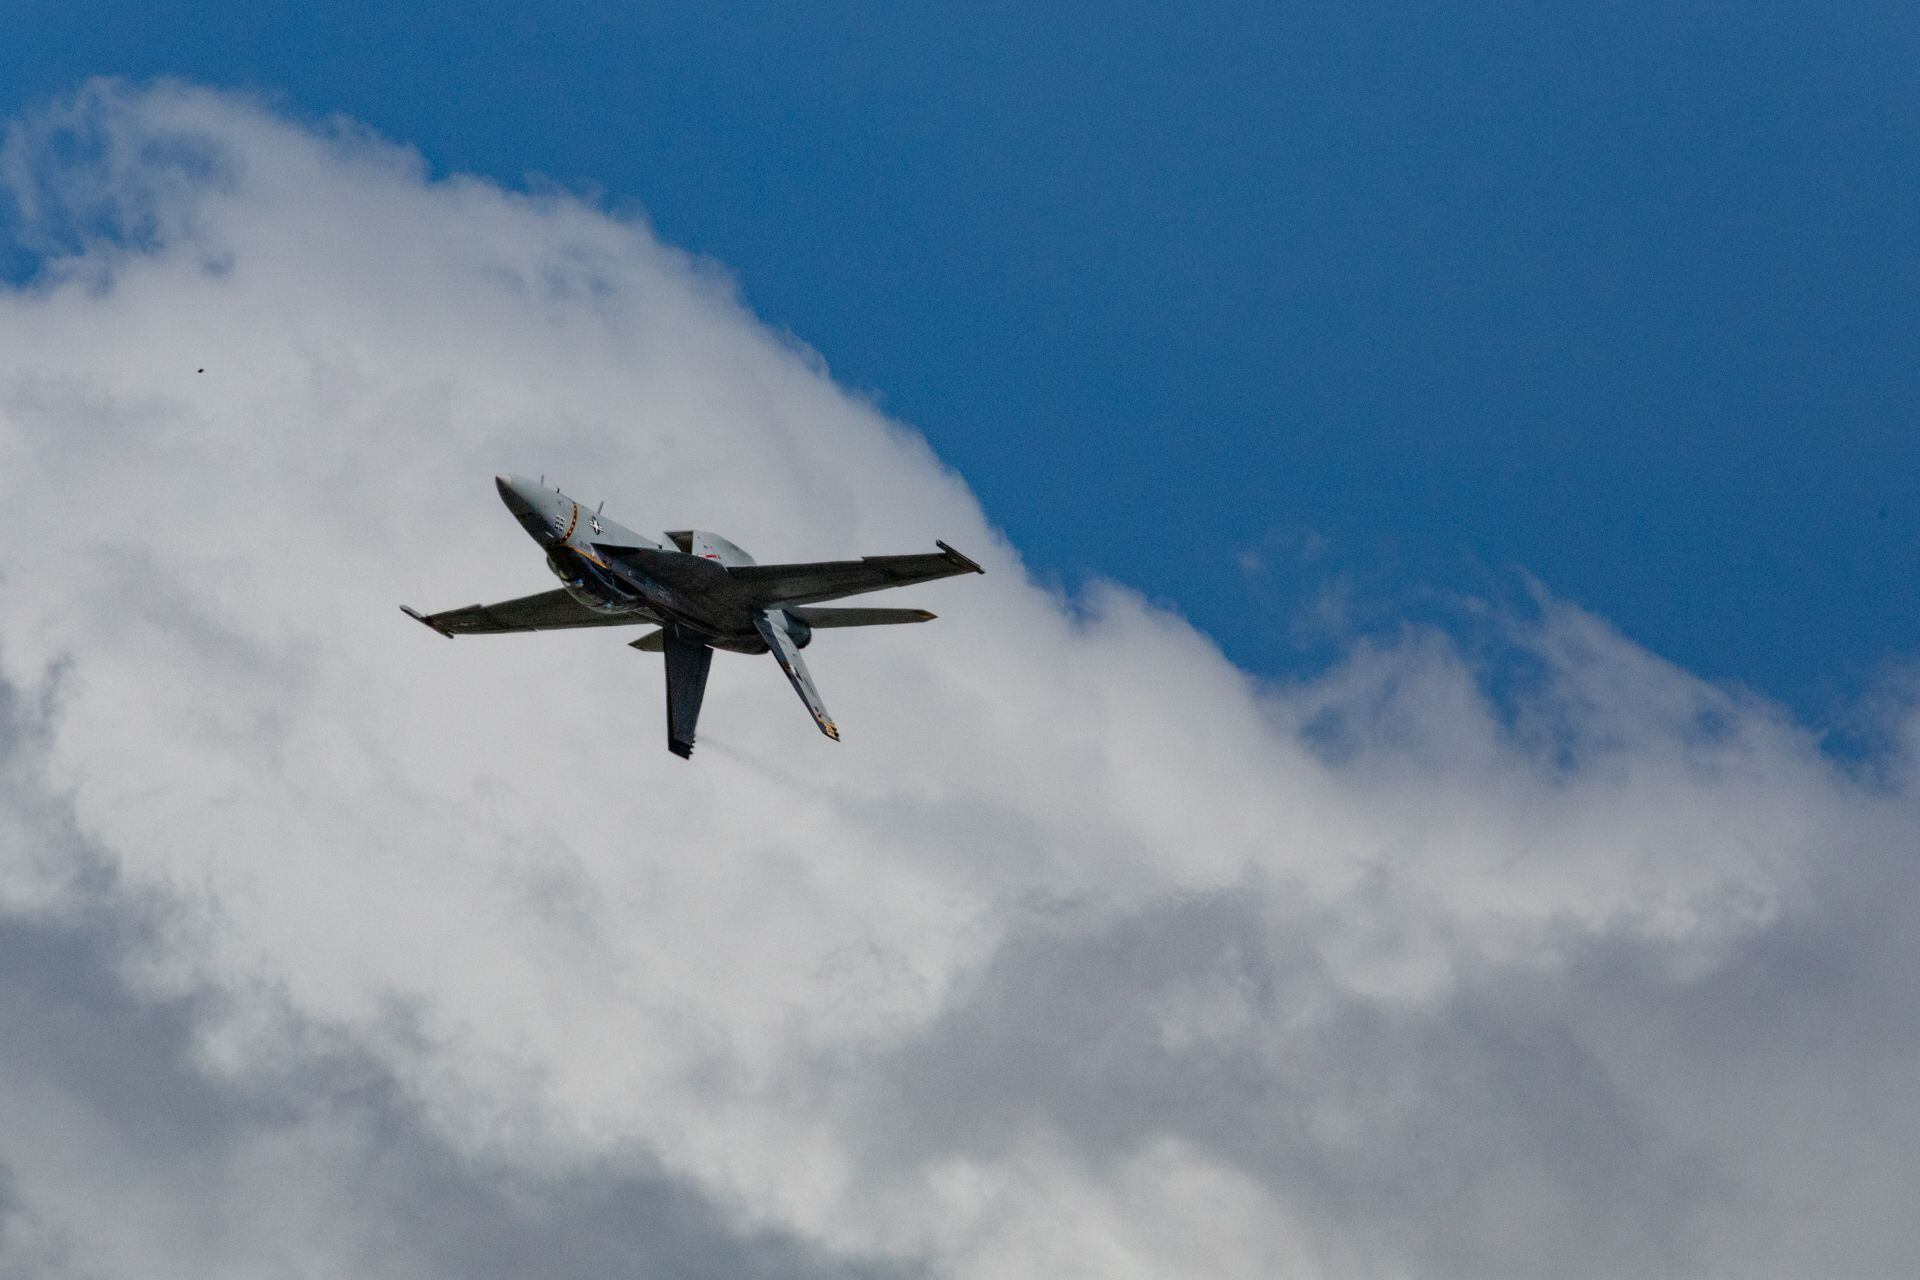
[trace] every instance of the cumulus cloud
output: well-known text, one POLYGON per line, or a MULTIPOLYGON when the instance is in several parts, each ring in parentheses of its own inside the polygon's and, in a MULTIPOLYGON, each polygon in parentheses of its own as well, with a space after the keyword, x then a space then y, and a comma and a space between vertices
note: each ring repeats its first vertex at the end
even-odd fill
MULTIPOLYGON (((190 87, 99 84, 10 129, 1 164, 13 235, 43 266, 0 297, 0 764, 0 1275, 166 1275, 1897 1275, 1920 1246, 1920 1052, 1915 791, 1908 757, 1888 753, 1870 780, 1838 767, 1777 707, 1688 676, 1544 591, 1445 633, 1413 627, 1300 684, 1252 680, 1179 619, 1112 585, 1067 602, 1033 585, 965 488, 912 433, 836 386, 817 358, 746 313, 723 272, 578 199, 432 175, 416 155, 344 121, 292 121, 251 101, 190 87), (488 484, 495 470, 546 473, 638 528, 714 527, 769 561, 960 545, 990 572, 910 592, 942 619, 909 635, 841 633, 808 652, 847 741, 820 740, 771 663, 720 656, 692 764, 662 750, 659 663, 603 632, 443 642, 397 613, 539 591, 551 581, 488 484)), ((1895 706, 1886 738, 1911 741, 1913 716, 1895 706)))

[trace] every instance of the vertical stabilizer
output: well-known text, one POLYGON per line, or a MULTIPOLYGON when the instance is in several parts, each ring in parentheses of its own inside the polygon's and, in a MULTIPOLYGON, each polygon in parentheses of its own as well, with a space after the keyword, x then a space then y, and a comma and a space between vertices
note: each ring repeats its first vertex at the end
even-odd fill
POLYGON ((672 753, 690 759, 694 743, 696 725, 700 711, 712 658, 712 649, 696 635, 676 625, 669 625, 663 633, 667 698, 668 747, 672 753))
POLYGON ((761 611, 755 619, 758 630, 823 734, 836 741, 840 740, 837 727, 827 713, 796 646, 787 630, 785 616, 780 610, 761 611))

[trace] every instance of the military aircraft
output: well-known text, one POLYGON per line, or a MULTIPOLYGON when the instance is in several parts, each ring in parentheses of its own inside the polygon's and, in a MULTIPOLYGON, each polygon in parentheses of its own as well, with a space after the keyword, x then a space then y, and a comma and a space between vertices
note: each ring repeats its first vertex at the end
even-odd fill
POLYGON ((525 530, 545 549, 548 566, 563 584, 560 588, 491 605, 477 605, 425 615, 403 605, 403 611, 445 637, 587 627, 655 624, 658 629, 630 643, 637 650, 664 653, 669 751, 689 759, 714 648, 749 654, 772 653, 823 734, 838 742, 839 730, 825 709, 800 654, 818 629, 925 622, 936 616, 920 609, 813 607, 846 596, 985 570, 942 541, 938 553, 869 557, 848 561, 763 565, 723 537, 699 529, 665 533, 665 544, 642 536, 538 481, 503 474, 494 478, 501 498, 525 530))

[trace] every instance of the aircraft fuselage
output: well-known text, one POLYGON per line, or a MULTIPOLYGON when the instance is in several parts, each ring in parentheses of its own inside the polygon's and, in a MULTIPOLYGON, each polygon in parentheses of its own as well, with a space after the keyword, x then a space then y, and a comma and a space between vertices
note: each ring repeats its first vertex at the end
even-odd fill
POLYGON ((571 596, 589 608, 610 614, 631 614, 636 622, 679 625, 700 633, 712 646, 748 654, 767 653, 768 646, 757 629, 753 604, 726 573, 725 563, 752 563, 752 557, 714 535, 684 534, 689 550, 642 535, 547 486, 515 476, 495 476, 501 499, 526 531, 546 552, 548 566, 571 596))

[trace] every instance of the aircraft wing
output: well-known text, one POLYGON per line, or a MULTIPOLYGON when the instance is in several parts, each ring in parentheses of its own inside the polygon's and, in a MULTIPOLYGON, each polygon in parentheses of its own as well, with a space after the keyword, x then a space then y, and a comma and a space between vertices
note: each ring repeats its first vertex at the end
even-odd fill
POLYGON ((984 573, 980 566, 943 542, 937 542, 939 553, 867 557, 857 560, 798 564, 728 566, 729 577, 746 588, 754 603, 761 606, 808 604, 898 586, 909 585, 969 572, 984 573))
POLYGON ((584 627, 634 625, 654 620, 639 612, 608 614, 591 609, 579 603, 563 589, 557 589, 489 605, 478 604, 425 616, 406 606, 400 606, 407 614, 445 636, 509 633, 584 627))

